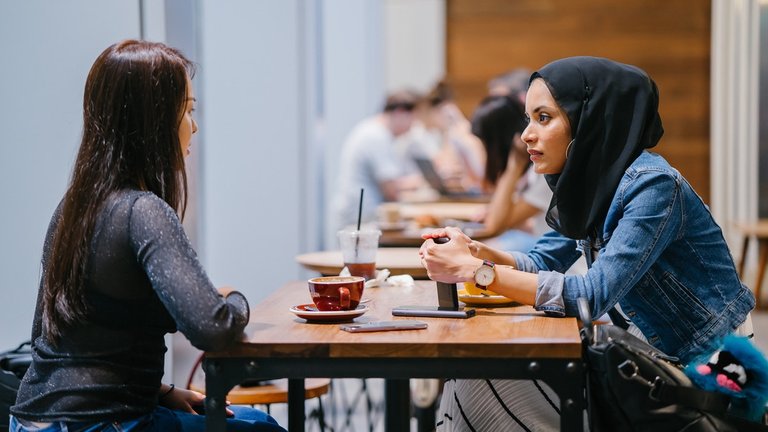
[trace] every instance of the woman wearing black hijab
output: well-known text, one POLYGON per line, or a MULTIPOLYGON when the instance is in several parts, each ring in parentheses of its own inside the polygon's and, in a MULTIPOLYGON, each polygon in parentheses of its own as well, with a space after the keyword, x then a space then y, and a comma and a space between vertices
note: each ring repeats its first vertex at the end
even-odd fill
MULTIPOLYGON (((671 167, 661 156, 646 151, 658 143, 664 131, 658 112, 659 94, 656 86, 646 73, 636 67, 594 57, 573 57, 552 62, 533 74, 526 101, 526 115, 530 121, 522 135, 537 173, 544 174, 553 193, 546 220, 554 231, 544 235, 529 253, 504 253, 472 240, 454 227, 427 234, 420 253, 431 278, 447 282, 472 281, 495 292, 555 316, 577 316, 576 299, 586 297, 595 317, 612 311, 611 318, 629 320, 630 330, 664 352, 686 362, 714 350, 725 334, 751 334, 750 310, 755 306, 754 296, 740 281, 722 232, 704 203, 678 171, 671 167), (563 275, 582 250, 591 266, 585 275, 563 275), (430 238, 449 237, 450 242, 438 246, 430 238)), ((440 410, 447 416, 438 419, 439 430, 509 430, 514 427, 542 430, 558 429, 557 400, 547 386, 522 385, 528 381, 459 382, 450 381, 440 410), (490 386, 501 398, 484 397, 490 386)))

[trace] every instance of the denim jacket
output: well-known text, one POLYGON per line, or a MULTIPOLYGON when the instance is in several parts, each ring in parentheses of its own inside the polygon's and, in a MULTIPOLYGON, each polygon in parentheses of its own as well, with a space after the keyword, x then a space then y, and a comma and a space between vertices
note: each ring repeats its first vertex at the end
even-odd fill
POLYGON ((528 254, 514 253, 519 270, 539 273, 535 308, 550 314, 577 316, 576 300, 581 296, 587 299, 595 316, 600 316, 618 303, 626 316, 639 328, 650 343, 667 354, 678 357, 685 362, 714 350, 722 337, 734 331, 744 320, 755 304, 754 296, 739 280, 734 263, 720 228, 701 199, 682 176, 659 155, 643 152, 626 171, 618 186, 604 223, 602 245, 590 239, 579 242, 554 232, 547 233, 528 254), (566 275, 562 274, 580 257, 582 245, 600 251, 593 265, 584 275, 566 275))

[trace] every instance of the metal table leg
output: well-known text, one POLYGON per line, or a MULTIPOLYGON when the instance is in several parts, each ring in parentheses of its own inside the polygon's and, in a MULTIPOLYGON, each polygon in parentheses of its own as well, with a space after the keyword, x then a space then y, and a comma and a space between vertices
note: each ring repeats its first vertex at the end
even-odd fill
POLYGON ((303 377, 298 379, 288 379, 288 426, 289 432, 304 432, 305 428, 305 385, 303 377))
POLYGON ((410 430, 410 388, 408 379, 387 379, 385 382, 385 430, 388 432, 400 432, 410 430))

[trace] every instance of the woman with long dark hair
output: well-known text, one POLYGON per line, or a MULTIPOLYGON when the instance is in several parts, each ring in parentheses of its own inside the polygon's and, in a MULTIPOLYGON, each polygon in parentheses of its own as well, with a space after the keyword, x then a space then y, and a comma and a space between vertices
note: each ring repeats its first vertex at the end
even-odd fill
MULTIPOLYGON (((705 204, 679 172, 648 149, 657 145, 663 135, 657 86, 645 72, 636 67, 596 57, 574 57, 551 62, 532 75, 526 99, 527 126, 522 136, 537 173, 544 174, 553 193, 546 220, 553 231, 542 237, 530 252, 507 254, 471 240, 458 229, 449 228, 429 233, 420 253, 431 278, 446 282, 474 281, 481 289, 488 289, 553 316, 577 316, 577 299, 585 297, 596 317, 605 314, 663 352, 687 362, 715 350, 727 334, 749 335, 753 332, 749 315, 755 304, 754 296, 741 282, 721 230, 705 204), (591 266, 583 276, 563 274, 583 253, 591 266), (449 237, 450 242, 438 246, 430 238, 449 237)), ((451 380, 445 387, 439 431, 559 430, 559 401, 549 387, 537 381, 451 380)))
MULTIPOLYGON (((203 394, 161 383, 164 368, 165 334, 179 330, 200 350, 224 349, 238 339, 250 317, 246 297, 228 288, 217 291, 203 270, 180 222, 188 200, 184 157, 189 154, 191 137, 198 129, 192 115, 195 103, 191 80, 193 66, 180 52, 161 43, 127 40, 108 47, 94 62, 87 79, 84 94, 82 139, 69 186, 50 223, 43 251, 41 281, 32 329, 33 360, 19 388, 16 404, 12 407, 11 429, 15 431, 102 430, 201 430, 205 418, 194 413, 203 404, 203 394)), ((233 430, 283 431, 272 418, 259 410, 237 408, 228 426, 233 430)))
POLYGON ((544 218, 552 194, 543 176, 534 171, 524 144, 520 137, 526 126, 523 104, 517 100, 507 96, 488 96, 480 104, 473 114, 471 125, 473 134, 481 140, 486 151, 485 182, 493 188, 493 195, 482 219, 488 234, 498 236, 492 243, 502 250, 526 251, 533 247, 537 239, 549 229, 544 218))

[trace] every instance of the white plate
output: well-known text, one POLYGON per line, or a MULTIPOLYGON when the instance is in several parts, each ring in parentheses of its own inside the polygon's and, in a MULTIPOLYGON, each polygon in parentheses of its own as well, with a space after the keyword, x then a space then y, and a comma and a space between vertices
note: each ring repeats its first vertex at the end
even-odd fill
POLYGON ((469 305, 494 305, 509 304, 514 303, 514 301, 506 297, 499 295, 472 295, 468 293, 465 289, 458 289, 458 296, 459 300, 469 305))
POLYGON ((314 304, 310 303, 293 306, 288 310, 301 318, 311 321, 332 321, 336 322, 343 321, 348 321, 360 316, 367 312, 369 309, 366 305, 360 304, 356 309, 341 311, 319 311, 314 304))

